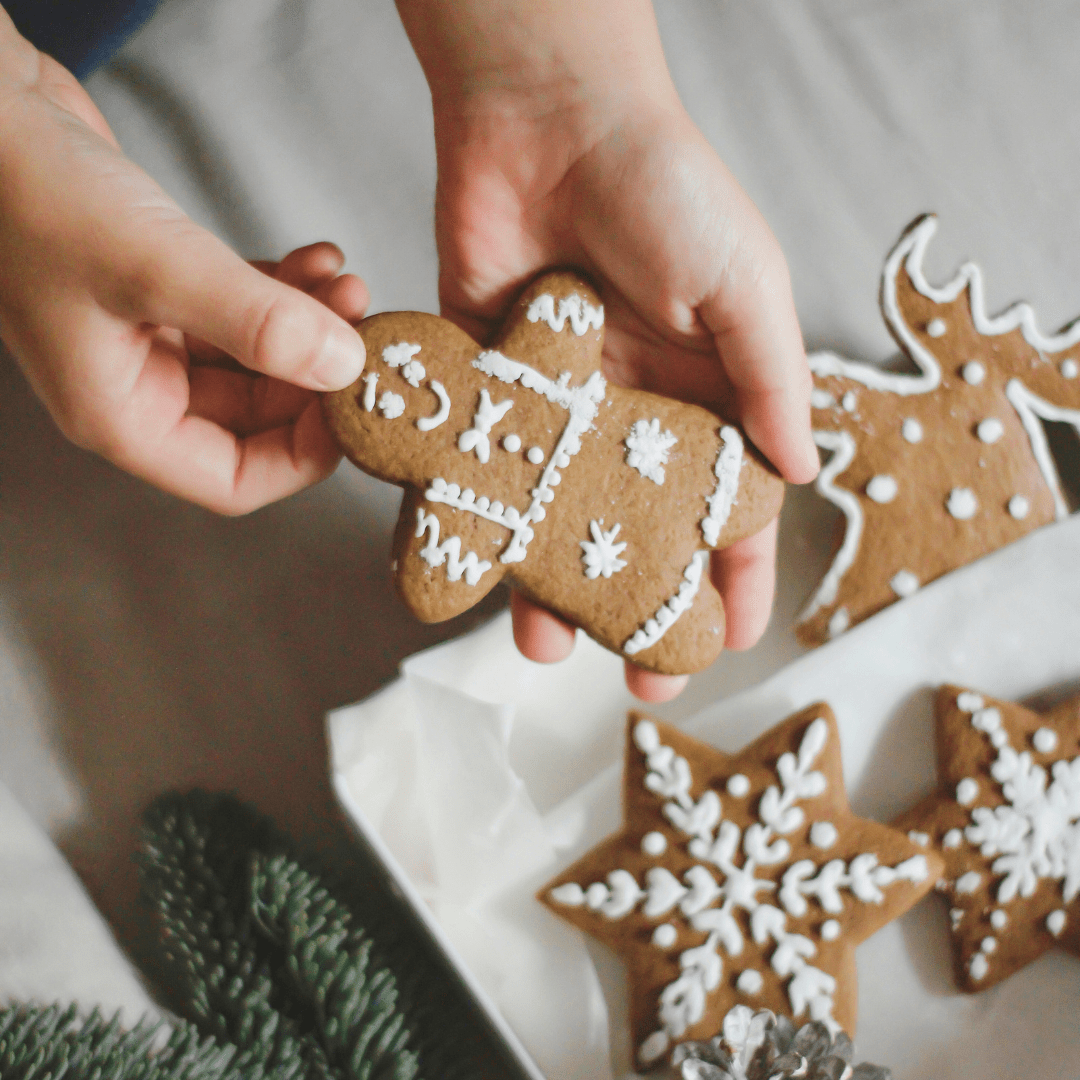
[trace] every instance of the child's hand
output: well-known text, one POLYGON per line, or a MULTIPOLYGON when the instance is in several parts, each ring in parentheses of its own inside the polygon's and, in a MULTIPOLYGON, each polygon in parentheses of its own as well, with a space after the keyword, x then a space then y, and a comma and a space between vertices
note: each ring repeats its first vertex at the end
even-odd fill
POLYGON ((340 457, 326 426, 315 390, 337 389, 357 379, 365 361, 362 342, 348 324, 363 317, 367 288, 353 275, 338 276, 343 255, 329 243, 294 251, 279 264, 254 268, 193 222, 141 171, 123 156, 102 117, 72 75, 23 40, 0 8, 0 335, 67 438, 168 491, 223 513, 244 513, 326 477, 340 457))
MULTIPOLYGON (((763 219, 682 109, 667 73, 648 0, 448 0, 399 0, 399 6, 432 88, 439 167, 436 213, 443 311, 481 341, 523 283, 544 267, 581 266, 597 280, 606 303, 605 373, 616 382, 736 411, 752 441, 791 483, 808 482, 819 469, 809 423, 810 380, 783 255, 763 219)), ((775 521, 765 531, 714 555, 711 572, 727 608, 727 647, 748 648, 767 625, 774 590, 775 521)), ((517 596, 512 605, 516 641, 525 656, 542 661, 562 659, 573 646, 573 628, 517 596)), ((681 691, 686 679, 648 673, 627 663, 627 684, 643 700, 666 700, 681 691)))

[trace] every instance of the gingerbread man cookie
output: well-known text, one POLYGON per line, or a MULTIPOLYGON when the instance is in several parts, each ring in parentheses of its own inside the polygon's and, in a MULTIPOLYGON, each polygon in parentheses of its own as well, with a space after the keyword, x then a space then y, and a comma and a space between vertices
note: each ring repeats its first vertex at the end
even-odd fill
POLYGON ((938 764, 942 788, 894 823, 928 851, 938 852, 945 859, 945 871, 938 888, 949 901, 957 982, 970 993, 995 985, 1056 945, 1080 956, 1080 698, 1073 698, 1044 714, 952 685, 940 689, 936 703, 938 764))
POLYGON ((921 266, 937 219, 927 216, 911 225, 887 259, 881 283, 881 306, 888 329, 919 372, 911 375, 818 352, 809 358, 815 383, 812 401, 815 442, 830 455, 817 480, 818 491, 845 514, 845 534, 830 569, 799 619, 798 635, 805 644, 818 645, 946 573, 978 558, 1069 512, 1043 426, 1044 421, 1067 423, 1080 432, 1080 321, 1049 338, 1038 331, 1031 308, 1021 303, 992 318, 985 313, 980 270, 966 263, 951 281, 939 288, 927 282, 921 266))
POLYGON ((485 349, 449 321, 417 312, 380 313, 359 324, 369 361, 356 384, 324 398, 329 423, 348 457, 364 471, 406 488, 394 546, 396 586, 408 605, 424 621, 443 621, 473 606, 505 575, 527 596, 577 625, 603 645, 652 671, 675 674, 702 670, 720 653, 725 633, 723 605, 709 575, 709 553, 756 532, 779 513, 784 485, 753 453, 736 427, 702 408, 608 384, 600 370, 604 315, 599 299, 587 282, 572 273, 554 272, 537 279, 516 302, 496 343, 485 349))
POLYGON ((939 857, 900 831, 856 816, 850 809, 844 789, 838 730, 830 707, 817 703, 784 721, 736 755, 728 755, 640 713, 630 713, 623 781, 623 829, 574 863, 541 891, 538 897, 549 909, 624 955, 629 967, 631 1030, 638 1061, 645 1068, 659 1063, 682 1041, 715 1037, 733 1006, 746 1005, 854 1031, 856 996, 854 951, 857 944, 911 906, 933 886, 943 865, 939 857))

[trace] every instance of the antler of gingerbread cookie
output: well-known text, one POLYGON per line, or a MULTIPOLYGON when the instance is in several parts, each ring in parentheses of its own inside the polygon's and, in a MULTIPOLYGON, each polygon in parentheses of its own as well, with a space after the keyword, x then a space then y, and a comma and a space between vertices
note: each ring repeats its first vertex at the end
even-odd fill
POLYGON ((572 273, 556 272, 540 277, 518 298, 495 345, 485 349, 449 321, 417 312, 380 313, 359 324, 369 361, 357 383, 324 399, 330 425, 350 460, 366 472, 406 488, 394 545, 396 584, 407 604, 424 621, 442 621, 473 606, 504 576, 530 598, 577 625, 602 644, 650 670, 671 674, 698 671, 718 656, 724 641, 724 609, 708 573, 710 551, 758 531, 780 511, 783 483, 754 457, 737 428, 704 409, 608 384, 600 371, 604 314, 599 299, 587 282, 572 273))
POLYGON ((1018 303, 994 318, 986 315, 980 269, 967 262, 945 286, 931 286, 922 270, 923 255, 938 223, 925 215, 907 229, 885 263, 879 300, 889 330, 918 373, 899 373, 821 353, 812 355, 814 441, 830 455, 817 480, 817 490, 845 514, 845 535, 829 571, 800 617, 797 630, 804 644, 818 645, 949 571, 966 564, 1069 512, 1042 421, 1065 422, 1080 431, 1080 321, 1047 338, 1038 331, 1031 307, 1018 303))

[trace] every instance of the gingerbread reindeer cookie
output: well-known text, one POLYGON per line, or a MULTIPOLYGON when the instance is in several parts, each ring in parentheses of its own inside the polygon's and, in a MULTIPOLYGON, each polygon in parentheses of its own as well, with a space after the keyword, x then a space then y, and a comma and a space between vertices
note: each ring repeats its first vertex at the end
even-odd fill
POLYGON ((949 283, 936 288, 925 279, 921 262, 937 221, 928 215, 911 225, 887 259, 881 283, 881 306, 888 328, 919 373, 901 373, 819 352, 809 357, 815 380, 813 421, 815 442, 830 455, 816 481, 819 492, 843 511, 846 531, 831 567, 800 618, 797 632, 805 644, 819 644, 946 573, 978 558, 1069 512, 1042 423, 1063 422, 1080 431, 1080 321, 1049 338, 1038 331, 1031 308, 1019 303, 994 318, 986 316, 979 267, 966 263, 949 283))
POLYGON ((783 483, 756 459, 737 428, 704 409, 608 384, 600 371, 604 315, 599 299, 585 280, 559 271, 539 278, 520 296, 494 346, 485 349, 452 323, 428 314, 403 312, 375 315, 359 325, 369 361, 358 383, 324 398, 330 425, 349 458, 364 471, 406 488, 394 546, 396 586, 410 608, 424 621, 441 621, 469 609, 506 575, 522 593, 582 628, 597 641, 652 671, 675 674, 697 671, 711 663, 723 648, 724 608, 709 575, 709 554, 759 530, 780 512, 783 483))

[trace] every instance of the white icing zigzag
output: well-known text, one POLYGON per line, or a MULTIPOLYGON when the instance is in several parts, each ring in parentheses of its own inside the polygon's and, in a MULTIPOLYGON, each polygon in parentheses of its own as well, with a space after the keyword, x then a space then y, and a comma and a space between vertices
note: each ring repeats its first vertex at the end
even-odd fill
POLYGON ((600 329, 604 322, 604 307, 595 308, 576 293, 558 300, 558 308, 556 312, 554 297, 549 294, 542 294, 532 301, 527 310, 526 318, 531 322, 545 321, 554 333, 561 333, 568 317, 573 333, 578 336, 582 336, 591 328, 600 329))
POLYGON ((417 509, 417 525, 415 536, 419 539, 426 531, 429 535, 428 543, 417 553, 433 569, 446 563, 448 580, 456 582, 464 575, 468 585, 475 586, 485 572, 491 569, 492 564, 486 560, 482 560, 471 550, 461 559, 461 539, 457 536, 450 537, 440 545, 440 523, 436 515, 427 513, 421 508, 417 509))
POLYGON ((716 488, 707 501, 709 510, 701 525, 704 538, 709 547, 714 547, 735 503, 741 469, 744 462, 742 437, 734 427, 725 424, 720 430, 721 446, 714 469, 717 480, 716 488))
POLYGON ((683 574, 684 580, 675 594, 666 601, 651 618, 624 643, 623 650, 627 655, 634 655, 657 644, 678 618, 690 608, 699 589, 702 575, 709 562, 710 552, 703 550, 695 553, 683 574))

